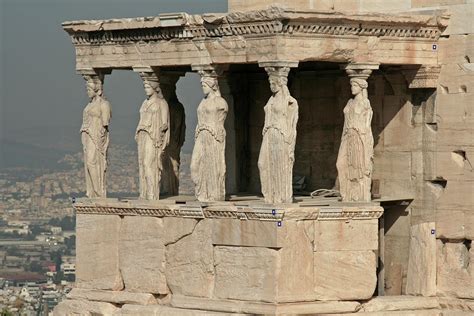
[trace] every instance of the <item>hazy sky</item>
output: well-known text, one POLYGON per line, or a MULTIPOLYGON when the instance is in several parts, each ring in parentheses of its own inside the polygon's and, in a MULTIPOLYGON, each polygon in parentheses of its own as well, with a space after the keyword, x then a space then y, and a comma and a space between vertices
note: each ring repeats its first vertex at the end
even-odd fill
MULTIPOLYGON (((79 130, 82 118, 82 110, 88 102, 83 78, 75 73, 75 53, 69 37, 62 29, 61 24, 65 20, 99 19, 124 17, 151 16, 169 12, 186 12, 190 13, 227 12, 227 0, 26 0, 0 0, 0 139, 14 140, 20 142, 36 142, 48 147, 57 144, 60 136, 73 135, 73 147, 80 146, 79 130)), ((111 141, 128 142, 132 140, 138 117, 139 106, 145 97, 139 76, 131 71, 116 71, 105 79, 105 94, 112 104, 113 116, 111 127, 111 141)), ((190 120, 195 119, 195 109, 202 95, 200 91, 197 75, 188 75, 178 83, 178 95, 185 106, 190 120)), ((192 128, 188 128, 187 138, 190 139, 193 133, 192 128)))

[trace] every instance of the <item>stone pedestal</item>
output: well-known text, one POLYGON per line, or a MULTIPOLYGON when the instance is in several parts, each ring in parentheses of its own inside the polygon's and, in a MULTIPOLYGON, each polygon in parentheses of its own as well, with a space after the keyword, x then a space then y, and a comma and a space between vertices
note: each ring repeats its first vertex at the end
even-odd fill
POLYGON ((152 304, 157 310, 180 309, 262 314, 273 314, 300 309, 301 313, 355 312, 360 304, 354 301, 371 299, 376 287, 376 254, 378 246, 378 219, 383 213, 382 208, 374 205, 364 206, 303 207, 293 204, 278 206, 256 205, 238 206, 230 202, 222 202, 206 205, 198 203, 176 204, 169 201, 121 201, 110 199, 80 200, 74 205, 78 214, 77 267, 77 287, 57 309, 63 313, 71 307, 71 314, 75 308, 87 309, 87 304, 79 304, 85 301, 94 302, 91 312, 100 313, 101 308, 105 313, 149 313, 152 304), (108 256, 93 255, 97 245, 102 245, 108 256), (132 309, 116 308, 122 304, 132 304, 132 309), (103 271, 104 278, 97 279, 98 271, 103 271))

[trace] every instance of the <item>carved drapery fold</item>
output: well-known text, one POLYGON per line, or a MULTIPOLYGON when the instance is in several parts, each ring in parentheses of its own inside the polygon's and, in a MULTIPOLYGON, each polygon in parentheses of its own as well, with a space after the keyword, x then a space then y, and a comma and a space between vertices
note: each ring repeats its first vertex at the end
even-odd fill
POLYGON ((378 69, 378 64, 348 64, 345 69, 350 78, 351 91, 355 98, 350 99, 344 109, 344 125, 342 134, 341 143, 336 164, 338 173, 339 187, 343 202, 366 202, 371 200, 371 186, 373 166, 374 146, 374 141, 371 126, 373 113, 367 93, 368 85, 367 80, 374 69, 378 69))
POLYGON ((139 182, 140 198, 151 200, 158 200, 160 196, 160 184, 163 167, 163 155, 170 141, 170 119, 168 103, 165 99, 161 90, 159 79, 159 70, 148 68, 135 68, 134 70, 138 72, 143 81, 145 91, 147 95, 147 99, 142 104, 140 110, 140 119, 136 131, 135 138, 137 142, 138 150, 139 174, 139 182))
POLYGON ((268 74, 272 95, 264 108, 265 114, 265 118, 264 127, 262 133, 262 143, 259 156, 258 165, 262 192, 267 203, 277 204, 282 203, 291 203, 293 198, 292 180, 294 160, 294 153, 296 141, 296 127, 298 119, 298 102, 291 96, 287 85, 288 81, 288 75, 291 67, 297 67, 298 62, 279 62, 262 62, 259 66, 264 67, 268 74))
POLYGON ((106 185, 107 157, 109 142, 109 125, 111 117, 111 110, 110 103, 103 97, 103 83, 106 72, 92 69, 84 69, 79 71, 86 81, 87 93, 90 99, 90 101, 85 108, 83 112, 83 122, 80 130, 84 156, 85 175, 86 185, 86 195, 90 198, 102 198, 106 197, 106 185))
POLYGON ((225 99, 221 95, 219 87, 219 76, 223 75, 224 68, 212 65, 195 65, 192 69, 198 71, 201 76, 201 81, 203 90, 205 97, 198 106, 197 113, 198 120, 195 133, 195 142, 191 162, 191 176, 195 186, 195 194, 198 200, 202 202, 220 201, 225 200, 225 190, 226 168, 225 156, 226 138, 226 133, 224 125, 228 110, 228 105, 225 99))

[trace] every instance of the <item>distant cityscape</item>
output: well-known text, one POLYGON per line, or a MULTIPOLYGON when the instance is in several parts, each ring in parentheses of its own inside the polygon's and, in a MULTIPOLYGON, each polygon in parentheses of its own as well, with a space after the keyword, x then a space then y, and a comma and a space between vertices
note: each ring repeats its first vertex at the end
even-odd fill
MULTIPOLYGON (((83 170, 82 152, 67 154, 57 162, 57 169, 43 169, 23 167, 16 167, 0 169, 0 315, 18 314, 25 315, 48 315, 72 288, 75 280, 75 216, 71 201, 73 197, 83 197, 85 188, 83 170)), ((107 177, 108 197, 138 197, 138 166, 136 152, 126 146, 116 145, 109 149, 109 165, 107 177)), ((180 174, 180 194, 192 194, 193 190, 190 174, 190 154, 182 154, 180 174)))

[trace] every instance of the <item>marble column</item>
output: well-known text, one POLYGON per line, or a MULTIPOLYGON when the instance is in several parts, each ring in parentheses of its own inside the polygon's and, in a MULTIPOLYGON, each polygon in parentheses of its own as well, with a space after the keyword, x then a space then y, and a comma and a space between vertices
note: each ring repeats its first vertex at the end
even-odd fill
POLYGON ((373 113, 367 93, 368 85, 367 80, 374 69, 378 69, 378 64, 350 64, 344 67, 350 78, 351 92, 354 97, 350 99, 344 109, 344 124, 339 152, 336 165, 338 173, 339 187, 343 202, 367 202, 371 200, 371 186, 373 166, 374 146, 374 140, 371 127, 373 113))
POLYGON ((90 99, 83 112, 83 122, 80 130, 84 156, 86 188, 86 195, 90 198, 106 198, 106 193, 107 156, 109 144, 109 125, 111 117, 111 108, 110 104, 105 98, 103 94, 103 85, 105 74, 111 72, 100 71, 92 69, 78 71, 86 81, 87 93, 90 99))
POLYGON ((179 195, 179 183, 180 157, 181 149, 184 143, 185 139, 186 126, 185 121, 185 110, 183 105, 178 99, 176 92, 176 84, 180 77, 184 75, 184 72, 172 71, 160 72, 160 81, 163 95, 169 106, 170 118, 170 142, 163 155, 163 168, 161 180, 161 190, 163 195, 174 196, 179 195))
POLYGON ((135 136, 138 148, 139 176, 139 182, 140 198, 150 200, 159 200, 160 196, 160 185, 163 168, 163 159, 164 153, 170 142, 170 121, 169 106, 163 95, 159 80, 159 73, 158 69, 146 68, 134 68, 140 75, 143 81, 144 88, 147 98, 142 104, 140 110, 140 117, 135 136))
POLYGON ((258 163, 262 192, 266 203, 276 204, 283 203, 291 203, 293 200, 293 194, 292 181, 298 117, 298 103, 290 94, 288 87, 288 75, 291 67, 297 67, 299 62, 288 62, 279 61, 273 62, 258 63, 262 67, 264 67, 269 77, 269 81, 272 94, 264 108, 265 114, 265 118, 264 127, 262 133, 262 143, 260 151, 258 163))
POLYGON ((197 108, 197 114, 198 120, 195 133, 195 142, 191 162, 191 173, 192 179, 195 185, 195 195, 199 201, 204 202, 221 201, 225 199, 226 163, 225 159, 226 133, 224 125, 228 110, 228 105, 225 99, 221 95, 218 78, 222 75, 222 67, 211 65, 195 65, 192 69, 198 71, 201 76, 202 88, 205 96, 197 108))

